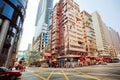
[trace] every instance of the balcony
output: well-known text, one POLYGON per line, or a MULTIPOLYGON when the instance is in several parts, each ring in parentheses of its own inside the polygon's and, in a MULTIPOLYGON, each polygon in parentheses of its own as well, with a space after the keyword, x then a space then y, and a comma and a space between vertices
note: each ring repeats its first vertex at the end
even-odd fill
POLYGON ((82 52, 86 52, 84 48, 79 48, 69 47, 69 51, 77 51, 82 52))

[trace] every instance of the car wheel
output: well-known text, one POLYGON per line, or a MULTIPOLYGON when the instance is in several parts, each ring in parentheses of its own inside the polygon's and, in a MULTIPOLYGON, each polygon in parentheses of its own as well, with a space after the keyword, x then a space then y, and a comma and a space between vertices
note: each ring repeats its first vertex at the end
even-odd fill
POLYGON ((10 80, 16 80, 17 76, 16 75, 12 75, 11 77, 10 75, 10 80))

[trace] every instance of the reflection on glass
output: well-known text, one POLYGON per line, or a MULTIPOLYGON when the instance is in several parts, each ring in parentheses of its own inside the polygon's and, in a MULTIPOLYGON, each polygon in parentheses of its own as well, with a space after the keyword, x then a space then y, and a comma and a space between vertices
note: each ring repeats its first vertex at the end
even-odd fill
POLYGON ((16 7, 20 5, 21 4, 17 1, 19 0, 10 0, 10 2, 12 2, 16 7))
POLYGON ((13 14, 14 10, 10 5, 6 4, 4 7, 2 14, 10 19, 11 19, 13 14))

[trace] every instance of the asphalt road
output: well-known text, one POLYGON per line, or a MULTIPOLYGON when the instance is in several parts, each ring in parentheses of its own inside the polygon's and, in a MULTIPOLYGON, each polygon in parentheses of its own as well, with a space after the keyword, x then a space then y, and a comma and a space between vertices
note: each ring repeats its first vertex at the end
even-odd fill
POLYGON ((120 80, 120 63, 109 63, 111 64, 103 65, 97 65, 85 67, 73 68, 46 68, 36 67, 32 67, 26 68, 28 69, 24 72, 22 72, 22 75, 21 80, 120 80))

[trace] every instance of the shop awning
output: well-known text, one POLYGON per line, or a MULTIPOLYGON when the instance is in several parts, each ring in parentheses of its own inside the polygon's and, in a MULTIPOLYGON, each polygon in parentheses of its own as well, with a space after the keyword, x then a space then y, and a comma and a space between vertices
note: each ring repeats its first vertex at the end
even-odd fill
POLYGON ((100 56, 110 56, 110 54, 100 54, 100 56))
POLYGON ((43 56, 52 56, 52 53, 43 53, 43 56))

